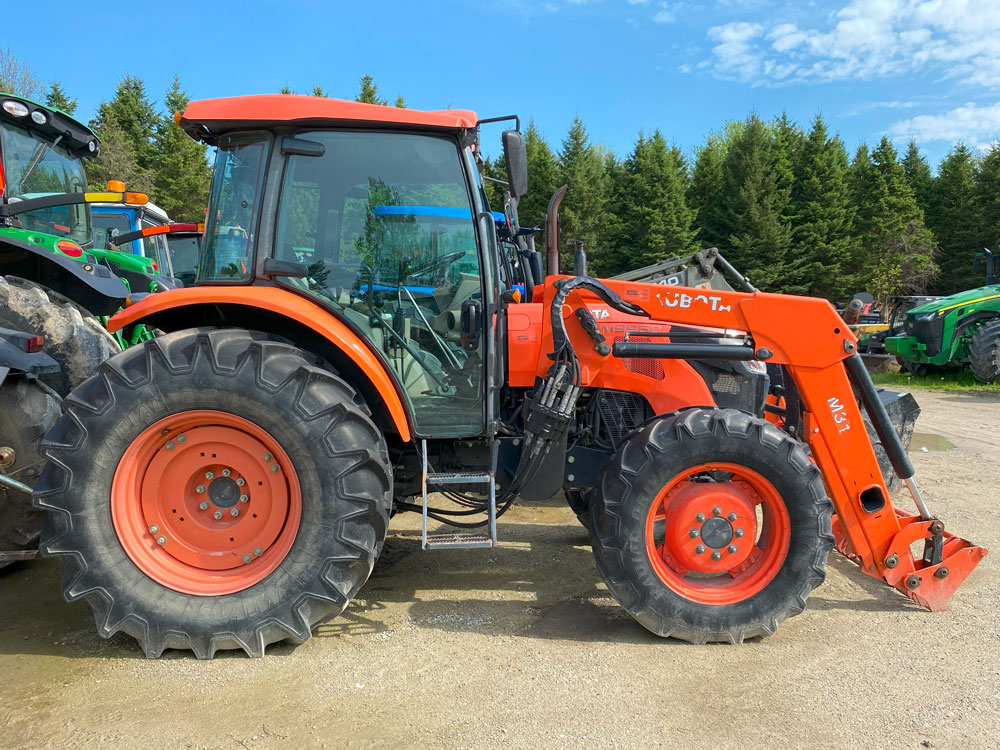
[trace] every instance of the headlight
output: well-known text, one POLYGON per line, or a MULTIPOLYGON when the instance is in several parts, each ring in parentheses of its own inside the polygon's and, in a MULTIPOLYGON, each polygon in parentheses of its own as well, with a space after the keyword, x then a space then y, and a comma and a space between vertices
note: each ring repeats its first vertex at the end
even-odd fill
POLYGON ((913 315, 912 319, 915 321, 925 321, 932 320, 937 317, 938 313, 936 312, 927 312, 913 315))
POLYGON ((36 110, 31 113, 31 117, 32 121, 39 125, 44 125, 47 121, 47 116, 42 110, 36 110))
POLYGON ((7 100, 3 102, 3 109, 11 115, 17 117, 24 117, 28 115, 28 107, 21 102, 13 100, 7 100))

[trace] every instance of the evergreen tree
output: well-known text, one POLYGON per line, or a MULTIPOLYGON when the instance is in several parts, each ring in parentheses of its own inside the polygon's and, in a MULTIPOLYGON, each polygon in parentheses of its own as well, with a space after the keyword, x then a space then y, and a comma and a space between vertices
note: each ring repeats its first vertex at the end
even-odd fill
MULTIPOLYGON (((313 87, 312 92, 312 96, 323 98, 329 98, 329 94, 325 92, 321 86, 318 85, 313 87)), ((285 91, 281 93, 286 93, 285 91)))
POLYGON ((631 154, 625 161, 621 178, 615 180, 615 213, 620 221, 619 239, 615 253, 616 271, 636 268, 672 257, 689 254, 693 251, 696 232, 694 226, 695 212, 687 206, 685 195, 686 172, 683 157, 676 148, 669 148, 660 131, 656 130, 648 139, 641 132, 631 154))
POLYGON ((42 93, 41 85, 30 68, 15 57, 10 47, 0 48, 0 92, 7 93, 35 100, 39 99, 42 93))
MULTIPOLYGON (((546 209, 550 198, 559 185, 559 168, 553 152, 538 130, 533 120, 529 120, 528 126, 525 132, 525 144, 528 179, 528 193, 519 200, 518 212, 521 225, 528 227, 544 227, 546 209)), ((507 179, 505 174, 501 179, 507 179)), ((541 235, 536 240, 541 241, 541 235)))
POLYGON ((917 203, 927 216, 929 212, 932 200, 933 180, 930 167, 927 161, 920 152, 915 139, 911 139, 908 143, 906 154, 902 161, 906 180, 914 194, 917 203))
POLYGON ((210 178, 210 170, 206 157, 206 147, 190 138, 179 128, 170 114, 185 109, 190 99, 185 91, 181 89, 179 78, 175 73, 170 90, 166 94, 164 102, 168 115, 159 121, 155 139, 155 202, 176 221, 198 222, 203 220, 204 210, 207 204, 210 178))
POLYGON ((96 117, 90 122, 91 128, 104 140, 108 140, 104 132, 112 123, 124 134, 125 143, 130 150, 136 163, 141 170, 152 169, 156 158, 153 138, 161 120, 153 105, 147 98, 143 81, 139 78, 131 75, 126 75, 118 84, 115 95, 110 101, 104 101, 99 105, 96 117))
POLYGON ((695 213, 695 226, 698 231, 699 242, 704 247, 720 247, 728 244, 728 238, 722 234, 717 225, 716 204, 721 194, 723 176, 722 167, 728 146, 727 139, 723 133, 710 133, 702 147, 697 151, 695 163, 688 190, 687 203, 695 213))
POLYGON ((804 268, 790 262, 791 229, 784 217, 789 199, 789 189, 779 185, 780 175, 776 170, 776 149, 767 127, 755 114, 751 114, 730 144, 722 165, 722 190, 716 202, 717 229, 728 241, 725 247, 720 247, 724 255, 756 285, 769 291, 800 291, 809 283, 803 277, 804 268))
MULTIPOLYGON (((558 156, 558 182, 569 186, 560 210, 561 244, 573 239, 585 242, 588 255, 595 269, 602 268, 601 249, 598 242, 603 235, 606 191, 603 156, 601 151, 589 141, 584 125, 577 115, 573 121, 558 156)), ((563 268, 570 268, 572 263, 572 251, 564 245, 560 248, 563 268)))
POLYGON ((360 78, 359 83, 360 90, 357 96, 355 97, 355 101, 360 102, 381 105, 387 105, 388 101, 378 96, 378 87, 371 75, 365 74, 360 78))
MULTIPOLYGON (((1000 141, 992 144, 981 161, 976 176, 977 203, 980 211, 980 243, 1000 255, 1000 141)), ((980 283, 983 276, 977 275, 977 279, 980 283)))
POLYGON ((46 94, 45 101, 46 105, 60 110, 69 115, 73 115, 78 105, 78 101, 69 97, 63 89, 61 85, 58 81, 53 81, 50 86, 46 94))
POLYGON ((982 246, 981 210, 977 202, 976 177, 976 157, 968 147, 960 143, 953 147, 939 165, 937 178, 933 181, 933 197, 927 223, 934 234, 940 248, 938 260, 941 271, 930 290, 938 294, 950 294, 976 285, 971 269, 974 255, 982 246))
POLYGON ((848 164, 846 150, 838 137, 830 138, 822 117, 817 116, 801 147, 798 175, 788 213, 793 219, 792 237, 793 257, 802 259, 806 267, 808 284, 804 291, 810 295, 845 301, 851 296, 853 283, 849 273, 850 264, 855 253, 855 245, 852 230, 854 212, 847 177, 848 164))
POLYGON ((116 118, 108 116, 102 129, 99 155, 95 158, 85 160, 84 164, 88 181, 93 189, 102 189, 108 180, 119 180, 124 182, 128 190, 149 194, 154 192, 154 172, 150 169, 144 169, 138 165, 128 134, 119 126, 116 118))
POLYGON ((296 93, 286 84, 281 87, 278 94, 286 95, 290 95, 296 93))
POLYGON ((864 199, 867 225, 864 230, 863 249, 865 268, 864 278, 868 290, 877 299, 887 301, 893 295, 923 293, 936 270, 933 259, 936 248, 933 236, 924 223, 924 217, 907 182, 904 167, 897 159, 896 150, 884 135, 878 146, 871 154, 870 162, 875 173, 869 176, 873 183, 867 194, 859 198, 864 199))
POLYGON ((407 108, 405 100, 402 94, 398 94, 394 104, 395 107, 400 108, 407 108))

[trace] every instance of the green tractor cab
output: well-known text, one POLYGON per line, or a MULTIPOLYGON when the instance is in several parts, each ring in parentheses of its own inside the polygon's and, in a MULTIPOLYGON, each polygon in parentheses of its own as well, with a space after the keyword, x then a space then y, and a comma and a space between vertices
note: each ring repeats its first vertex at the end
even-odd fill
POLYGON ((913 308, 906 313, 901 327, 904 334, 885 338, 885 350, 899 359, 902 367, 916 374, 926 374, 934 368, 961 368, 969 365, 975 377, 983 383, 1000 382, 1000 289, 995 272, 995 258, 988 248, 977 255, 973 268, 976 272, 984 258, 986 269, 986 285, 937 299, 913 308))

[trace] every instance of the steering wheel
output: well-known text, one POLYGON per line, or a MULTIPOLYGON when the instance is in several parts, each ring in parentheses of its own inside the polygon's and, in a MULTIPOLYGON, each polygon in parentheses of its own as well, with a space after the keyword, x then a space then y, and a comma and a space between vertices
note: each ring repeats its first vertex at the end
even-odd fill
MULTIPOLYGON (((400 279, 403 280, 412 276, 416 276, 439 266, 447 265, 457 260, 465 255, 465 251, 457 251, 440 256, 433 260, 428 262, 411 268, 404 266, 405 273, 400 272, 400 279)), ((404 260, 404 263, 408 262, 404 260)))

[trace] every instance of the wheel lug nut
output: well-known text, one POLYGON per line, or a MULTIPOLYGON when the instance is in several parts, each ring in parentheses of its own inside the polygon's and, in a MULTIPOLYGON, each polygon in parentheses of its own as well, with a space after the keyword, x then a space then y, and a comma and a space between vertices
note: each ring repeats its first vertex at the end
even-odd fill
POLYGON ((698 545, 695 549, 696 554, 702 554, 705 552, 706 548, 702 545, 698 545))
POLYGON ((229 477, 231 473, 230 469, 226 468, 221 471, 221 475, 224 477, 229 477))
POLYGON ((253 554, 258 557, 262 555, 263 551, 261 547, 258 546, 253 549, 253 554))
POLYGON ((235 517, 239 515, 239 509, 235 507, 231 509, 230 514, 231 516, 235 517))
POLYGON ((270 467, 270 471, 273 473, 277 473, 280 469, 280 467, 277 463, 273 463, 270 467))
POLYGON ((216 520, 221 520, 223 516, 222 512, 217 510, 213 515, 216 520))
POLYGON ((266 452, 263 456, 263 461, 265 462, 269 462, 271 461, 273 457, 271 453, 270 452, 266 452))
POLYGON ((248 495, 244 494, 240 496, 239 501, 242 503, 247 503, 249 499, 248 495))
POLYGON ((203 485, 197 485, 195 492, 199 494, 203 494, 205 491, 205 486, 203 485))
POLYGON ((204 511, 208 509, 209 505, 210 504, 206 501, 202 501, 199 505, 200 510, 204 511))
POLYGON ((713 516, 720 516, 722 511, 721 507, 717 506, 714 506, 712 510, 713 516))
POLYGON ((156 534, 159 530, 158 526, 154 524, 149 527, 149 533, 152 534, 156 534))
POLYGON ((734 531, 734 535, 738 538, 742 538, 744 535, 744 530, 740 528, 739 528, 734 531))
POLYGON ((732 544, 728 546, 727 550, 730 554, 734 554, 738 552, 738 547, 734 544, 732 544))
POLYGON ((174 442, 172 441, 168 441, 165 445, 166 450, 173 450, 175 446, 174 442))
POLYGON ((711 558, 713 561, 717 561, 721 560, 721 553, 717 550, 711 554, 711 558))
POLYGON ((205 479, 208 480, 212 480, 214 477, 214 473, 211 471, 209 471, 205 473, 205 479))
POLYGON ((186 435, 182 433, 183 434, 179 434, 176 438, 176 442, 179 443, 185 443, 186 441, 186 435))
POLYGON ((241 558, 243 563, 246 564, 250 563, 252 559, 251 555, 249 553, 245 553, 241 558))
POLYGON ((698 513, 695 518, 696 522, 700 523, 704 522, 706 517, 703 513, 698 513))
POLYGON ((696 529, 691 529, 689 532, 689 536, 693 539, 698 537, 700 532, 696 529))
POLYGON ((236 480, 236 482, 237 486, 241 487, 245 485, 245 480, 241 477, 236 480))
POLYGON ((167 540, 167 538, 166 537, 161 535, 157 537, 156 541, 158 545, 162 546, 166 544, 167 540))
POLYGON ((734 512, 730 512, 727 517, 727 519, 731 522, 736 522, 738 518, 737 514, 734 512))

